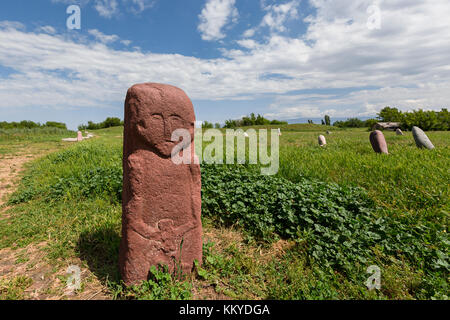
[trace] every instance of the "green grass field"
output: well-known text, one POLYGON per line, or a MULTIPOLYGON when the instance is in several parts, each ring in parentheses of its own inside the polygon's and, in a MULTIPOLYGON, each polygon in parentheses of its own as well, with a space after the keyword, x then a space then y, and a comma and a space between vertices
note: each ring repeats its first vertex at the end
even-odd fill
MULTIPOLYGON (((410 132, 398 137, 392 132, 384 132, 391 155, 375 154, 371 149, 368 130, 359 129, 343 130, 315 125, 289 125, 282 128, 280 152, 280 169, 277 175, 268 177, 259 174, 258 165, 202 165, 202 196, 204 236, 204 261, 195 274, 183 279, 175 279, 160 270, 153 270, 153 277, 139 286, 126 289, 121 285, 117 267, 121 222, 121 187, 122 127, 95 131, 95 139, 71 145, 60 145, 60 136, 25 138, 12 142, 0 134, 0 149, 7 153, 29 146, 44 143, 61 150, 34 161, 29 165, 16 192, 9 199, 8 218, 0 220, 0 249, 9 248, 18 249, 43 243, 47 262, 56 270, 79 258, 88 274, 81 290, 97 278, 112 299, 198 299, 222 297, 248 299, 447 299, 449 278, 448 246, 450 132, 427 132, 436 147, 433 151, 417 149, 410 132), (368 290, 365 283, 370 275, 366 271, 371 264, 381 269, 381 290, 368 290), (317 137, 328 129, 333 133, 326 136, 328 144, 323 149, 318 146, 317 137)), ((20 290, 29 280, 20 278, 0 285, 0 297, 23 297, 20 290)))
POLYGON ((0 129, 0 157, 7 155, 11 155, 17 152, 28 152, 31 146, 34 149, 39 148, 45 151, 50 146, 62 147, 64 145, 61 141, 61 138, 76 137, 76 132, 55 128, 39 128, 29 129, 26 128, 22 129, 0 129))

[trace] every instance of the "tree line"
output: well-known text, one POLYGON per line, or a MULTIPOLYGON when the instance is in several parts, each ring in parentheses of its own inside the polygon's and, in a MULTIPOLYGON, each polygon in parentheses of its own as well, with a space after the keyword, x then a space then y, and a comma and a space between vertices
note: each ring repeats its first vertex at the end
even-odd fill
MULTIPOLYGON (((364 121, 357 118, 350 118, 344 121, 337 121, 333 123, 333 125, 341 128, 357 128, 366 127, 371 128, 378 122, 397 122, 400 124, 400 128, 404 130, 411 130, 413 126, 417 126, 426 131, 446 131, 450 129, 450 116, 448 111, 444 108, 439 111, 425 111, 421 109, 404 112, 401 111, 396 108, 392 108, 388 106, 380 111, 377 115, 377 119, 369 119, 364 121)), ((322 121, 323 125, 324 121, 322 121)))
POLYGON ((115 117, 109 117, 104 120, 104 121, 99 123, 95 123, 91 121, 88 121, 87 126, 86 124, 78 126, 78 130, 95 130, 107 128, 112 127, 122 126, 124 125, 123 121, 119 118, 115 117))
POLYGON ((424 130, 429 131, 448 131, 450 128, 450 116, 448 110, 445 108, 441 109, 441 111, 425 111, 421 109, 405 112, 400 111, 396 108, 386 107, 381 110, 378 116, 384 122, 399 122, 402 129, 411 130, 413 126, 417 126, 424 130))
MULTIPOLYGON (((261 114, 256 115, 252 112, 249 116, 245 116, 240 119, 230 119, 225 121, 225 125, 222 127, 231 129, 233 128, 249 126, 264 125, 287 125, 288 123, 284 121, 275 120, 271 120, 267 119, 260 115, 261 114)), ((216 129, 218 125, 219 129, 220 128, 220 124, 215 124, 216 129)), ((212 126, 209 127, 212 128, 212 126)), ((211 125, 213 124, 208 124, 211 125)))
POLYGON ((24 121, 16 122, 5 122, 7 121, 0 122, 0 129, 24 129, 43 128, 47 128, 49 127, 54 128, 58 128, 62 129, 67 130, 67 128, 66 124, 61 122, 47 121, 46 123, 42 124, 38 122, 35 122, 27 120, 22 120, 24 121))
POLYGON ((344 121, 337 121, 333 123, 333 127, 334 126, 341 128, 365 128, 363 127, 371 128, 377 123, 381 121, 374 119, 362 120, 358 118, 350 118, 344 121))

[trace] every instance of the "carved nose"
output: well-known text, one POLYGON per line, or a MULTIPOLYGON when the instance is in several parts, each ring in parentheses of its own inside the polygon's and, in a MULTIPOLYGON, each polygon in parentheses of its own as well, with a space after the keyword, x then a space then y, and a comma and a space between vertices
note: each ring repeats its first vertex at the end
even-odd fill
POLYGON ((170 123, 166 120, 164 122, 164 137, 167 141, 171 141, 171 137, 172 135, 170 123))

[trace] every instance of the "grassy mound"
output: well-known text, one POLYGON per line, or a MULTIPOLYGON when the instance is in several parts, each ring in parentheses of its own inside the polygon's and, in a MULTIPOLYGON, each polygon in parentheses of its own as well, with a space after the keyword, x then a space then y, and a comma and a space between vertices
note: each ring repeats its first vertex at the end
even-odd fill
MULTIPOLYGON (((220 253, 205 244, 203 269, 199 269, 199 276, 210 281, 232 283, 236 297, 249 297, 245 287, 257 293, 257 297, 278 299, 383 298, 389 297, 442 298, 448 293, 449 239, 446 230, 445 213, 439 213, 446 206, 441 197, 423 203, 434 211, 430 218, 398 213, 398 209, 416 207, 407 205, 406 196, 399 207, 382 205, 390 199, 388 193, 377 189, 365 190, 350 183, 335 183, 325 178, 318 180, 317 173, 294 166, 295 170, 288 171, 289 153, 297 152, 299 158, 310 159, 309 166, 312 170, 323 164, 334 150, 313 149, 309 152, 299 152, 282 148, 281 158, 282 170, 278 176, 261 176, 257 167, 202 165, 202 212, 205 226, 226 227, 237 226, 249 247, 269 247, 281 238, 294 243, 279 257, 273 257, 265 262, 259 262, 257 255, 231 244, 220 253), (366 268, 373 263, 383 268, 383 280, 387 288, 378 295, 367 292, 363 282, 367 279, 366 268), (371 194, 375 190, 379 197, 375 200, 371 194)), ((15 214, 8 220, 0 220, 1 247, 26 245, 32 242, 52 240, 49 244, 49 256, 57 259, 75 254, 85 260, 101 280, 109 279, 118 297, 189 298, 188 287, 157 273, 154 279, 131 291, 121 292, 116 266, 120 229, 122 174, 120 139, 115 144, 99 139, 81 143, 33 162, 27 171, 17 192, 10 198, 15 214), (160 277, 165 285, 156 289, 160 277), (161 294, 151 295, 152 290, 160 290, 161 294)), ((363 181, 371 181, 364 167, 355 167, 363 181)), ((338 169, 340 159, 322 171, 338 169)), ((373 162, 392 161, 373 157, 373 162)), ((419 175, 412 180, 419 187, 419 175)), ((361 146, 362 157, 369 158, 361 146)), ((398 168, 405 174, 410 174, 404 169, 398 168)))

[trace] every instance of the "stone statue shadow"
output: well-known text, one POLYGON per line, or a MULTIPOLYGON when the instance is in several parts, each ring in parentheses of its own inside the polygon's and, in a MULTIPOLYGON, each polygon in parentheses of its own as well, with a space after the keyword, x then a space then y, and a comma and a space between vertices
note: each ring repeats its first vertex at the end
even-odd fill
POLYGON ((94 231, 82 232, 77 243, 77 250, 80 258, 87 263, 89 268, 103 284, 107 279, 116 282, 120 281, 120 273, 118 267, 118 260, 120 240, 120 231, 110 226, 102 226, 94 231))

